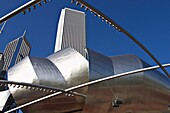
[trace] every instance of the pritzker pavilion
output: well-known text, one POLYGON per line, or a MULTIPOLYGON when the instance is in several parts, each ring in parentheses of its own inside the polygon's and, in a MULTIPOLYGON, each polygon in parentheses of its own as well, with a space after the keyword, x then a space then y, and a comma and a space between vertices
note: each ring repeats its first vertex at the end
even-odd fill
MULTIPOLYGON (((158 64, 158 66, 151 66, 147 63, 137 56, 132 54, 115 56, 106 56, 87 47, 86 36, 86 15, 84 12, 68 8, 63 8, 61 12, 56 36, 56 40, 54 49, 54 53, 44 58, 30 56, 31 45, 26 38, 25 33, 20 37, 12 41, 7 45, 4 53, 0 54, 0 70, 1 74, 0 87, 0 111, 6 113, 17 113, 22 111, 24 113, 170 113, 170 79, 164 67, 169 66, 169 64, 162 65, 157 60, 147 49, 145 50, 158 64), (156 69, 161 68, 165 74, 163 74, 156 69)), ((93 9, 89 4, 81 0, 76 0, 81 4, 96 15, 101 13, 97 10, 93 9)), ((126 35, 130 35, 122 27, 115 23, 115 27, 120 31, 125 33, 126 35)), ((110 24, 115 22, 104 15, 99 15, 104 19, 109 19, 106 21, 110 24)), ((136 41, 137 44, 142 47, 140 42, 136 41)), ((34 0, 31 4, 36 3, 36 0, 34 0)), ((72 0, 73 4, 76 1, 72 0)), ((131 37, 132 41, 133 37, 131 37)))

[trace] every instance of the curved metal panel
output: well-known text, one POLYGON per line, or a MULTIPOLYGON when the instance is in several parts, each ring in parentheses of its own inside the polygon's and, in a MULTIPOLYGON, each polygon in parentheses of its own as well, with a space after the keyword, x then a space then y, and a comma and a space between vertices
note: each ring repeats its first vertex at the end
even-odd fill
MULTIPOLYGON (((101 83, 89 86, 88 91, 87 97, 83 111, 83 112, 87 113, 94 112, 98 112, 103 113, 101 112, 116 113, 123 113, 127 112, 132 113, 139 113, 143 112, 152 113, 164 113, 168 112, 168 107, 170 100, 170 81, 166 76, 155 70, 151 71, 141 72, 140 73, 134 74, 111 80, 106 81, 101 83), (117 108, 113 107, 111 103, 115 101, 117 99, 123 100, 123 104, 119 105, 121 107, 117 108)), ((114 74, 118 74, 120 73, 134 70, 149 66, 149 65, 136 56, 134 55, 121 55, 123 56, 119 56, 111 57, 113 65, 114 74)), ((102 64, 102 62, 105 68, 107 64, 107 63, 103 58, 103 60, 98 60, 98 64, 102 64)), ((95 68, 96 73, 101 71, 101 69, 99 68, 95 68)), ((99 55, 97 58, 101 57, 104 57, 99 55)), ((96 76, 95 74, 93 75, 89 75, 92 76, 96 76)), ((109 76, 111 75, 107 75, 105 76, 109 76)), ((96 63, 97 61, 93 62, 96 63)), ((104 70, 103 73, 105 73, 104 70)), ((88 58, 91 59, 93 58, 88 58)), ((90 66, 92 65, 91 63, 90 66)), ((92 69, 94 68, 89 68, 92 69)))
MULTIPOLYGON (((11 68, 9 69, 8 74, 8 80, 11 81, 25 82, 28 83, 38 83, 37 80, 38 79, 35 72, 33 68, 29 57, 24 58, 21 62, 20 62, 11 68)), ((12 92, 12 89, 9 90, 12 92)))
MULTIPOLYGON (((155 70, 151 70, 153 71, 148 71, 123 77, 108 81, 112 89, 117 96, 117 98, 122 99, 123 101, 123 105, 119 105, 122 106, 118 108, 110 107, 110 112, 122 113, 123 112, 138 113, 143 112, 152 113, 169 112, 167 111, 167 107, 170 101, 170 82, 168 78, 166 76, 155 70)), ((141 68, 149 66, 149 65, 134 55, 124 55, 122 56, 112 57, 113 67, 114 67, 114 71, 116 74, 141 68)))
POLYGON ((111 59, 108 57, 94 51, 90 49, 88 49, 88 54, 89 58, 88 56, 89 62, 89 79, 90 81, 106 77, 114 74, 113 65, 111 59))
POLYGON ((120 56, 115 56, 111 57, 111 58, 113 65, 114 69, 114 73, 117 74, 128 71, 133 71, 131 70, 139 69, 143 67, 141 62, 139 58, 137 56, 133 55, 122 55, 120 56))
MULTIPOLYGON (((59 88, 63 88, 69 87, 66 80, 60 72, 58 68, 49 59, 43 58, 37 58, 35 57, 31 58, 27 57, 9 70, 8 74, 9 78, 10 81, 23 82, 37 84, 52 86, 59 88)), ((80 97, 68 94, 62 94, 62 95, 55 97, 52 98, 42 102, 34 104, 28 107, 21 109, 26 113, 45 113, 49 112, 52 113, 65 112, 77 110, 82 109, 85 99, 84 97, 80 97)), ((21 89, 10 87, 10 91, 11 91, 15 101, 16 101, 17 105, 21 105, 33 100, 49 94, 49 93, 44 92, 35 90, 21 89)), ((80 80, 79 75, 81 78, 81 74, 87 78, 88 77, 88 73, 86 74, 82 73, 85 71, 85 73, 88 72, 88 68, 84 69, 83 65, 82 67, 84 70, 81 70, 81 67, 79 68, 80 70, 69 70, 72 71, 82 72, 80 73, 73 72, 72 74, 77 74, 77 79, 78 77, 80 80)), ((79 60, 82 58, 85 63, 87 63, 86 59, 80 54, 75 51, 75 53, 79 55, 78 57, 77 55, 77 60, 79 60)), ((87 88, 85 88, 78 90, 81 92, 85 92, 87 88)), ((79 81, 79 82, 84 81, 85 83, 87 79, 79 81)), ((75 78, 71 78, 75 81, 77 80, 75 78)), ((78 65, 76 66, 80 66, 82 65, 78 65)), ((67 69, 67 67, 64 68, 67 69)))
MULTIPOLYGON (((8 80, 11 81, 22 82, 35 84, 39 84, 39 82, 36 74, 33 68, 29 57, 24 58, 21 62, 20 62, 11 68, 9 69, 8 74, 8 80)), ((10 90, 12 95, 13 95, 15 102, 16 100, 17 105, 22 105, 22 104, 32 100, 35 99, 36 93, 39 94, 36 92, 35 94, 35 92, 25 89, 20 89, 9 86, 9 90, 10 90), (30 96, 30 98, 27 97, 30 96)))
POLYGON ((104 82, 101 82, 97 84, 95 84, 88 86, 87 96, 83 109, 82 113, 106 113, 108 112, 112 101, 113 95, 109 88, 108 86, 107 88, 107 84, 105 80, 104 82))
MULTIPOLYGON (((87 92, 85 88, 78 90, 82 93, 88 93, 86 101, 82 97, 78 97, 73 95, 63 94, 30 106, 23 109, 25 113, 45 113, 49 112, 52 113, 61 112, 65 112, 77 110, 82 110, 85 101, 83 112, 103 112, 118 113, 129 112, 133 113, 148 112, 146 113, 168 112, 168 107, 170 100, 170 80, 166 76, 155 70, 156 71, 150 71, 138 73, 107 81, 101 82, 101 83, 90 86, 87 92), (119 108, 115 108, 111 106, 111 102, 118 98, 123 100, 123 104, 119 108)), ((11 69, 13 71, 8 72, 10 80, 18 81, 23 82, 28 80, 17 80, 14 76, 20 77, 23 79, 21 75, 30 73, 33 74, 32 79, 27 81, 39 84, 44 84, 46 85, 53 79, 57 76, 56 80, 56 84, 61 85, 57 83, 58 79, 60 84, 63 79, 68 83, 68 87, 86 82, 88 77, 88 61, 75 50, 70 48, 66 48, 48 57, 51 61, 47 59, 39 58, 33 58, 22 61, 11 69), (84 76, 86 80, 76 81, 83 78, 84 76), (28 69, 23 69, 26 65, 28 69), (27 63, 25 66, 23 62, 27 63), (62 74, 64 75, 62 78, 62 74), (52 78, 48 78, 51 76, 52 78), (53 76, 52 71, 54 74, 53 76)), ((124 55, 110 58, 96 53, 91 51, 89 54, 92 58, 89 58, 91 65, 90 63, 91 78, 96 79, 103 77, 110 76, 110 74, 116 74, 128 71, 139 69, 145 67, 149 65, 137 57, 133 55, 124 55), (96 74, 96 72, 100 74, 96 74)), ((17 103, 25 102, 29 99, 34 99, 43 95, 47 95, 47 93, 37 92, 39 91, 17 90, 11 87, 10 90, 14 89, 12 94, 17 103)))
POLYGON ((0 111, 2 111, 3 110, 8 99, 10 95, 10 91, 8 90, 4 91, 1 91, 0 94, 0 111))
POLYGON ((52 86, 63 89, 67 87, 68 86, 66 82, 66 81, 63 76, 55 65, 49 60, 45 58, 30 57, 32 58, 30 59, 33 67, 37 76, 39 84, 42 85, 52 86))
POLYGON ((84 83, 89 81, 88 72, 89 74, 88 65, 88 61, 79 53, 75 50, 71 48, 66 48, 64 49, 59 51, 49 56, 48 59, 52 61, 60 71, 64 77, 67 82, 69 87, 84 83))
MULTIPOLYGON (((83 109, 82 113, 107 113, 109 111, 110 105, 112 101, 112 97, 113 95, 109 88, 107 85, 106 81, 99 83, 88 86, 87 97, 83 109)), ((113 75, 114 73, 113 66, 112 62, 110 58, 101 54, 89 49, 88 50, 89 68, 89 77, 90 81, 96 80, 102 78, 113 75)))

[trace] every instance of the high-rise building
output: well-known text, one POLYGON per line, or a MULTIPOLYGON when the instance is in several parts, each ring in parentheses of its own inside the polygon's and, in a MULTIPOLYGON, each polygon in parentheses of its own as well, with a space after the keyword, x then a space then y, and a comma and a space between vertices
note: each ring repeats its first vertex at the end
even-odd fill
MULTIPOLYGON (((0 52, 0 80, 4 79, 4 75, 5 75, 3 70, 4 62, 4 58, 3 53, 0 52)), ((0 86, 0 91, 5 89, 4 88, 4 87, 0 86)))
MULTIPOLYGON (((0 75, 1 73, 3 68, 4 62, 3 53, 0 52, 0 75)), ((0 76, 1 78, 1 74, 0 76)))
MULTIPOLYGON (((24 35, 14 40, 7 44, 3 55, 0 54, 0 69, 2 70, 1 73, 1 79, 7 79, 7 74, 6 72, 8 69, 9 68, 16 64, 24 58, 30 54, 31 46, 25 36, 25 32, 24 35), (2 65, 2 69, 1 67, 2 65)), ((6 97, 4 103, 1 102, 0 104, 1 104, 5 105, 1 107, 4 109, 0 109, 0 111, 6 110, 12 108, 15 103, 11 94, 10 96, 6 97)), ((8 88, 4 86, 0 86, 0 94, 2 94, 7 91, 8 88)))
POLYGON ((4 63, 3 70, 8 70, 8 68, 9 68, 16 64, 24 58, 30 54, 31 46, 25 36, 25 35, 22 36, 14 40, 7 44, 7 45, 4 52, 4 63))
POLYGON ((85 13, 80 11, 75 10, 67 8, 63 9, 62 9, 59 22, 58 25, 58 27, 56 39, 55 52, 56 52, 64 48, 69 47, 73 48, 84 56, 86 56, 86 53, 84 49, 86 46, 86 39, 85 22, 85 13))
MULTIPOLYGON (((84 35, 82 35, 83 39, 79 33, 84 33, 77 31, 80 24, 80 30, 83 25, 78 18, 80 13, 73 15, 77 11, 65 8, 62 12, 58 30, 56 45, 55 49, 57 52, 52 54, 46 58, 30 57, 25 58, 8 70, 8 80, 13 82, 13 85, 9 85, 9 90, 0 92, 0 113, 5 112, 10 109, 23 107, 23 105, 29 105, 21 109, 25 113, 71 113, 71 112, 78 113, 119 113, 169 113, 170 105, 170 79, 165 75, 164 75, 157 70, 142 71, 143 68, 148 67, 147 69, 151 69, 149 65, 138 57, 134 55, 124 55, 108 57, 90 49, 86 49, 87 53, 87 59, 81 55, 86 55, 82 46, 85 46, 84 35), (34 85, 42 85, 45 87, 34 87, 34 85), (14 84, 18 81, 21 85, 14 84), (29 86, 24 86, 27 84, 33 84, 29 86), (53 87, 55 91, 51 89, 53 87)), ((19 58, 24 58, 19 55, 24 53, 21 51, 23 38, 22 36, 21 39, 18 39, 11 44, 9 44, 9 48, 16 48, 14 49, 10 49, 6 48, 12 55, 9 65, 13 64, 10 62, 17 62, 19 58)))

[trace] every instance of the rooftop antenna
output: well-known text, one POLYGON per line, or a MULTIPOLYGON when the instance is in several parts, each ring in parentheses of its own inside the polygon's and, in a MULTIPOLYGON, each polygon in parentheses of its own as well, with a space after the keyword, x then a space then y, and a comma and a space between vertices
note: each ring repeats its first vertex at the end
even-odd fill
POLYGON ((2 26, 0 30, 0 35, 2 33, 7 21, 5 21, 2 26))
POLYGON ((26 33, 26 30, 25 30, 22 36, 23 37, 25 37, 26 33))

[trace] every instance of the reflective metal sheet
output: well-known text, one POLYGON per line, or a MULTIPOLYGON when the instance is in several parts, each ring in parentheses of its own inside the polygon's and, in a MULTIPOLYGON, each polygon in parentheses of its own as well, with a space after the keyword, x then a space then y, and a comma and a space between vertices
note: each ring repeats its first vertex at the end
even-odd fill
POLYGON ((33 67, 38 79, 37 80, 40 85, 44 85, 51 86, 59 88, 64 89, 69 86, 67 85, 66 81, 63 76, 58 69, 49 59, 43 58, 31 57, 31 60, 30 58, 33 67))
POLYGON ((89 58, 88 56, 89 64, 89 79, 90 81, 106 77, 114 74, 114 71, 112 62, 110 58, 94 51, 90 49, 88 49, 88 54, 89 58))
MULTIPOLYGON (((9 69, 8 74, 8 79, 9 81, 24 82, 28 83, 39 84, 38 78, 36 74, 32 65, 29 57, 27 57, 20 62, 11 68, 9 69)), ((14 87, 9 86, 9 89, 14 98, 15 102, 16 100, 17 105, 20 105, 34 99, 34 98, 31 97, 31 96, 36 96, 34 92, 35 91, 31 91, 24 88, 22 89, 14 87), (30 97, 29 99, 28 97, 29 95, 30 97)))
MULTIPOLYGON (((111 86, 113 91, 114 91, 117 96, 117 98, 119 98, 123 100, 123 104, 118 108, 110 107, 110 109, 109 113, 121 113, 125 112, 132 113, 160 113, 168 112, 167 106, 170 101, 170 82, 168 78, 166 76, 155 70, 151 70, 153 71, 148 71, 123 77, 108 81, 108 82, 111 86)), ((150 66, 148 64, 144 62, 136 56, 134 55, 121 55, 123 56, 112 57, 113 67, 114 67, 114 71, 116 74, 141 68, 148 66, 150 66)))
MULTIPOLYGON (((112 101, 113 95, 109 87, 108 88, 108 83, 107 85, 106 81, 105 81, 100 83, 88 86, 87 97, 86 102, 85 100, 85 105, 84 105, 82 113, 104 113, 108 112, 112 101)), ((101 54, 89 49, 88 48, 88 52, 89 58, 88 56, 89 62, 89 75, 90 81, 91 81, 102 78, 109 76, 114 74, 112 61, 111 60, 109 57, 102 55, 101 54)))
MULTIPOLYGON (((167 77, 156 70, 151 70, 153 71, 148 71, 130 75, 115 79, 107 81, 109 85, 103 83, 104 84, 97 84, 90 86, 89 87, 87 97, 83 111, 85 113, 105 112, 112 113, 169 113, 170 111, 168 111, 168 107, 170 100, 170 81, 167 77), (123 103, 123 104, 119 105, 119 107, 114 107, 112 106, 111 101, 113 101, 116 99, 121 99, 123 103), (110 86, 111 90, 108 90, 109 86, 110 86), (110 97, 109 95, 111 91, 112 92, 110 97), (104 100, 106 101, 101 101, 104 100)), ((141 59, 134 55, 121 55, 123 56, 119 56, 111 57, 113 64, 113 69, 115 74, 134 70, 149 66, 149 65, 141 60, 141 59)), ((99 68, 95 68, 96 70, 94 71, 100 72, 99 68)), ((98 60, 102 62, 101 64, 104 63, 103 60, 98 60)), ((96 74, 92 75, 89 76, 96 76, 96 74)))
MULTIPOLYGON (((38 103, 36 103, 30 106, 28 106, 24 108, 23 109, 24 113, 66 113, 64 112, 69 113, 70 111, 74 111, 81 110, 83 107, 85 99, 84 101, 84 99, 80 101, 78 101, 74 98, 78 98, 75 96, 69 96, 65 94, 63 94, 58 96, 57 96, 43 101, 38 103)), ((81 96, 80 98, 82 99, 81 96)))
POLYGON ((60 71, 64 77, 67 82, 69 87, 84 83, 89 81, 88 73, 89 73, 88 67, 89 65, 88 61, 79 53, 75 50, 71 48, 66 48, 53 54, 48 57, 48 59, 52 61, 60 71))
MULTIPOLYGON (((66 53, 69 57, 64 60, 58 60, 60 61, 60 65, 64 66, 64 71, 68 70, 70 75, 69 79, 65 79, 65 78, 61 73, 59 69, 54 65, 56 64, 52 62, 48 59, 44 58, 28 57, 20 62, 9 70, 8 74, 9 78, 10 81, 14 81, 30 83, 37 84, 52 86, 59 88, 62 88, 71 87, 71 85, 80 84, 88 81, 88 61, 80 54, 74 50, 72 48, 72 51, 66 51, 69 53, 66 53), (77 58, 74 61, 73 60, 72 62, 73 58, 77 58), (70 66, 70 71, 67 66, 70 66), (85 78, 86 79, 82 79, 81 77, 85 78), (65 64, 69 63, 69 65, 65 64), (66 83, 70 83, 69 85, 66 83), (81 62, 79 63, 76 62, 81 62)), ((25 108, 23 108, 24 113, 49 113, 47 112, 53 113, 64 112, 73 111, 77 110, 82 109, 85 99, 84 97, 80 97, 68 94, 63 94, 53 98, 37 103, 25 108)), ((18 106, 28 102, 41 97, 50 94, 40 91, 34 90, 22 89, 14 88, 10 87, 10 89, 18 106)), ((81 88, 83 89, 76 90, 81 93, 85 93, 86 92, 86 88, 81 88)), ((55 58, 62 58, 62 54, 61 57, 56 57, 54 54, 55 58)))
POLYGON ((1 91, 0 94, 0 111, 2 111, 10 95, 10 91, 8 90, 4 91, 1 91))
MULTIPOLYGON (((83 109, 83 113, 84 112, 94 112, 125 113, 146 113, 144 112, 151 113, 168 113, 168 107, 170 100, 170 82, 168 78, 157 71, 148 71, 123 77, 107 81, 109 83, 104 82, 90 86, 87 92, 84 88, 78 91, 84 93, 88 93, 86 101, 82 98, 75 96, 68 96, 68 94, 64 94, 33 105, 28 107, 24 108, 25 113, 28 113, 31 108, 31 113, 48 113, 48 112, 52 113, 65 112, 83 109), (111 106, 111 102, 117 98, 123 100, 123 104, 116 108, 111 106), (85 101, 84 109, 83 107, 85 101)), ((94 61, 95 65, 92 65, 97 68, 89 68, 91 69, 95 69, 96 72, 100 72, 99 75, 106 76, 111 76, 106 74, 106 73, 115 74, 120 73, 141 68, 148 66, 142 61, 142 60, 135 56, 131 55, 112 57, 112 62, 108 64, 111 60, 105 61, 107 60, 102 60, 104 56, 96 63, 98 61, 94 61), (100 70, 102 66, 104 67, 108 67, 106 71, 100 70), (109 64, 114 63, 111 65, 109 64)), ((60 67, 62 65, 63 71, 62 69, 61 74, 66 69, 70 70, 66 67, 72 65, 66 65, 69 61, 70 57, 76 54, 78 55, 75 60, 76 62, 80 54, 74 50, 70 50, 67 48, 59 53, 55 53, 52 58, 52 60, 49 58, 54 64, 60 67), (65 65, 62 64, 63 61, 65 65), (55 59, 60 58, 57 60, 55 59), (63 60, 66 59, 66 61, 63 60)), ((74 81, 72 77, 68 77, 67 79, 63 78, 67 81, 68 80, 71 85, 74 85, 74 81)), ((77 74, 83 70, 79 70, 75 71, 75 69, 71 67, 71 70, 77 74)), ((97 74, 91 75, 94 79, 102 76, 96 76, 97 74)), ((32 62, 36 62, 43 61, 43 59, 35 60, 37 61, 32 60, 32 62)), ((27 93, 33 95, 40 92, 27 93)), ((38 66, 37 69, 41 69, 36 63, 32 65, 38 66)), ((42 64, 43 65, 52 64, 49 62, 42 64)), ((34 72, 43 74, 41 71, 34 72)), ((81 77, 77 76, 79 81, 81 77)), ((104 58, 109 59, 108 56, 104 58)), ((42 70, 43 69, 46 68, 42 66, 42 70)), ((85 82, 84 80, 80 82, 85 82)), ((86 73, 86 70, 83 71, 86 73)), ((82 67, 86 67, 85 65, 82 67)), ((84 58, 83 56, 80 57, 84 58)), ((87 59, 81 59, 86 60, 87 59)), ((83 61, 82 64, 83 66, 83 61)), ((100 54, 99 55, 100 58, 100 54)))
POLYGON ((111 105, 112 100, 113 96, 112 92, 110 90, 108 86, 107 88, 107 84, 105 81, 100 83, 92 85, 91 85, 88 87, 87 96, 83 109, 82 113, 106 113, 108 112, 111 105))

